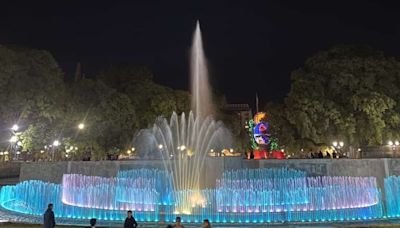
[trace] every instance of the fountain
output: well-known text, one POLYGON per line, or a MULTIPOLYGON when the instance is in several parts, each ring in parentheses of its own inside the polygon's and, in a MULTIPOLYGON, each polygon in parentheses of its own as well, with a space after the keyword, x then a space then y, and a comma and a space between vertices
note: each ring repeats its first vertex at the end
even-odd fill
POLYGON ((147 155, 152 154, 156 154, 163 159, 165 170, 172 174, 172 184, 177 198, 182 197, 186 199, 177 199, 178 205, 174 213, 190 213, 193 204, 204 204, 203 199, 198 191, 201 189, 201 176, 203 172, 205 159, 210 151, 220 151, 225 148, 231 148, 232 142, 229 130, 224 127, 222 122, 213 120, 212 115, 214 113, 211 96, 211 91, 208 79, 208 71, 201 36, 200 25, 197 21, 193 39, 190 62, 191 69, 190 73, 192 98, 191 103, 192 109, 189 113, 188 117, 183 113, 179 116, 174 112, 171 117, 169 123, 164 117, 159 117, 152 128, 143 130, 136 136, 133 143, 138 150, 147 155), (190 194, 180 192, 183 190, 190 190, 190 194))
MULTIPOLYGON (((348 177, 308 176, 307 172, 286 168, 225 170, 212 187, 204 185, 205 162, 210 151, 220 151, 225 148, 231 148, 232 142, 229 132, 220 121, 216 121, 211 117, 214 113, 208 79, 207 66, 202 44, 200 26, 197 21, 191 52, 191 75, 192 111, 178 115, 174 112, 168 121, 165 117, 158 117, 151 128, 141 130, 133 140, 134 147, 142 156, 162 159, 162 169, 143 169, 121 170, 113 177, 87 176, 80 174, 64 174, 62 184, 47 183, 37 180, 24 181, 14 186, 5 186, 0 189, 0 207, 9 211, 40 217, 49 202, 54 203, 57 219, 66 219, 66 223, 76 223, 81 220, 95 217, 101 221, 120 221, 124 219, 126 210, 133 210, 136 220, 145 222, 172 221, 178 214, 185 223, 198 223, 207 218, 214 223, 266 223, 370 220, 384 217, 381 194, 374 177, 348 177)), ((388 201, 388 215, 399 215, 399 179, 391 178, 385 181, 385 195, 388 201)))
POLYGON ((208 78, 208 73, 206 60, 204 52, 199 21, 197 21, 195 30, 193 38, 193 44, 191 50, 191 75, 190 73, 192 100, 191 105, 196 117, 202 117, 210 115, 214 113, 213 106, 213 102, 211 98, 211 91, 208 78))
MULTIPOLYGON (((284 168, 278 169, 246 169, 225 171, 220 179, 216 179, 216 188, 210 189, 172 189, 172 173, 160 170, 150 169, 128 170, 119 172, 115 177, 108 178, 75 174, 64 174, 62 184, 53 184, 40 181, 26 181, 13 186, 7 186, 0 189, 0 204, 2 208, 24 214, 40 216, 49 201, 54 203, 57 217, 74 220, 87 219, 93 217, 106 221, 118 221, 123 220, 126 210, 133 210, 137 221, 155 222, 162 220, 168 222, 172 221, 178 212, 185 223, 196 223, 206 218, 215 223, 263 223, 300 222, 346 221, 375 219, 383 217, 381 194, 374 177, 310 177, 303 171, 284 168), (181 211, 177 212, 178 209, 191 211, 181 211)), ((392 178, 387 183, 387 199, 397 202, 398 181, 392 178), (394 195, 390 195, 389 191, 395 191, 394 195)), ((393 216, 398 214, 398 206, 388 202, 388 213, 393 216)))

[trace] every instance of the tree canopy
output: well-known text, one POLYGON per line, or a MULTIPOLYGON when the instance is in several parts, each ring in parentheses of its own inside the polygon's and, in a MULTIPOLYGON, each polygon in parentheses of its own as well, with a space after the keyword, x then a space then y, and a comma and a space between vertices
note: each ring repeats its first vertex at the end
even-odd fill
POLYGON ((76 77, 74 81, 65 79, 64 74, 51 54, 46 51, 4 46, 0 46, 0 123, 3 127, 0 135, 3 149, 11 146, 9 140, 14 133, 9 128, 16 122, 21 128, 17 138, 23 151, 39 151, 52 144, 54 140, 60 140, 62 145, 80 148, 78 154, 92 153, 92 158, 103 159, 108 154, 116 152, 130 148, 133 137, 139 128, 147 127, 154 122, 157 115, 170 115, 172 111, 183 112, 189 110, 189 94, 185 91, 175 90, 158 84, 153 81, 153 74, 149 68, 141 65, 123 64, 112 65, 100 71, 98 75, 84 78, 76 77), (78 129, 78 123, 84 123, 85 129, 78 129))
POLYGON ((267 106, 270 110, 272 117, 272 122, 276 123, 275 127, 279 135, 288 143, 300 145, 306 141, 315 145, 322 144, 330 144, 332 140, 343 140, 349 145, 379 145, 391 139, 399 137, 400 111, 400 62, 394 58, 386 56, 380 51, 364 46, 337 46, 325 51, 320 52, 308 59, 303 67, 292 72, 292 81, 291 90, 282 104, 271 104, 267 106))

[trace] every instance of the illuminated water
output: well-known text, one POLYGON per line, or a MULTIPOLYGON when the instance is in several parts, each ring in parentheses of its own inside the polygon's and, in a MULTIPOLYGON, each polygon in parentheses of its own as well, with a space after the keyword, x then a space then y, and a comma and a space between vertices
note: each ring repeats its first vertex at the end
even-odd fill
POLYGON ((195 31, 193 37, 191 52, 190 61, 190 71, 191 89, 192 99, 191 103, 192 109, 197 117, 205 117, 214 114, 213 105, 211 97, 212 96, 208 76, 207 61, 204 53, 203 44, 200 27, 200 24, 197 20, 195 31))
POLYGON ((384 179, 385 196, 386 200, 386 204, 387 216, 390 217, 400 217, 400 176, 391 176, 384 179))
MULTIPOLYGON (((126 210, 133 210, 135 217, 140 221, 173 221, 177 214, 177 205, 190 204, 190 211, 182 211, 178 213, 186 223, 193 222, 201 222, 205 217, 216 223, 259 223, 294 222, 309 221, 313 222, 365 220, 384 217, 380 191, 376 184, 375 178, 369 177, 308 177, 303 171, 285 169, 269 169, 237 170, 225 172, 221 178, 216 181, 216 189, 187 190, 173 190, 172 183, 172 175, 164 171, 148 169, 121 171, 116 177, 110 178, 87 176, 76 174, 68 174, 64 175, 62 184, 53 184, 40 181, 26 181, 13 186, 7 186, 0 189, 0 202, 2 207, 8 210, 26 214, 41 216, 50 201, 55 204, 56 218, 84 219, 95 217, 101 220, 124 220, 126 210)), ((388 201, 388 215, 398 215, 399 178, 391 178, 385 181, 386 195, 393 201, 388 201)))
MULTIPOLYGON (((192 198, 197 198, 195 191, 202 190, 201 181, 204 171, 205 161, 210 151, 220 151, 225 148, 231 148, 232 142, 231 135, 221 122, 215 121, 209 116, 205 118, 201 117, 195 117, 191 111, 187 118, 183 112, 180 117, 174 112, 169 121, 163 117, 159 117, 151 129, 141 130, 134 139, 133 143, 136 149, 144 156, 154 155, 163 161, 164 168, 171 176, 172 189, 177 192, 187 190, 193 193, 192 198)), ((177 199, 178 204, 174 211, 179 211, 183 213, 188 213, 191 209, 191 203, 184 199, 177 199)))

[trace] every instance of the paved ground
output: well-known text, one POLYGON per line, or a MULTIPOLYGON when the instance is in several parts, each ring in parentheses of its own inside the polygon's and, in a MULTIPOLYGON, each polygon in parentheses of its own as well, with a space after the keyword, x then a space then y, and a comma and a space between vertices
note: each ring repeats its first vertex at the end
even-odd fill
MULTIPOLYGON (((248 225, 250 224, 242 225, 238 224, 232 225, 220 224, 213 224, 213 227, 218 228, 238 227, 243 228, 251 228, 272 227, 276 228, 285 227, 293 227, 291 228, 300 227, 312 227, 316 228, 321 227, 379 227, 396 227, 400 228, 400 220, 383 220, 381 221, 360 222, 348 223, 350 222, 337 223, 329 223, 317 224, 313 223, 291 224, 278 224, 248 225)), ((0 228, 26 228, 30 227, 35 228, 43 227, 40 225, 34 225, 37 224, 41 224, 42 220, 41 216, 33 216, 25 215, 0 209, 0 228)), ((83 227, 88 225, 88 221, 84 220, 73 220, 74 225, 71 225, 71 220, 67 219, 63 219, 57 218, 56 221, 59 224, 65 224, 56 227, 72 228, 70 227, 83 227)), ((121 221, 110 221, 106 222, 99 221, 99 227, 122 227, 123 225, 121 221)), ((140 224, 139 227, 144 228, 165 228, 168 224, 140 224)), ((185 225, 186 228, 195 228, 201 227, 200 225, 185 225)))

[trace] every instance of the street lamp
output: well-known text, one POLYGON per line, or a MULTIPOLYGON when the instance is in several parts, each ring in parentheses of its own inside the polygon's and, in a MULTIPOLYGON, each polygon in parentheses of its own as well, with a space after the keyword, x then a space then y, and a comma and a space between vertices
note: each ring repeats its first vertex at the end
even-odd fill
POLYGON ((391 147, 392 151, 392 157, 395 157, 395 153, 396 155, 397 157, 396 151, 397 153, 397 149, 400 145, 400 142, 397 140, 393 142, 394 141, 390 140, 388 142, 388 146, 391 147))
POLYGON ((338 141, 334 141, 332 144, 335 149, 335 151, 337 151, 339 155, 339 152, 341 152, 341 148, 345 147, 344 146, 344 142, 342 141, 336 142, 338 141))
POLYGON ((17 124, 14 124, 11 128, 11 130, 15 131, 13 132, 18 131, 19 127, 17 124))
POLYGON ((80 130, 83 130, 85 128, 85 124, 84 123, 80 123, 78 126, 79 131, 80 130))
POLYGON ((53 144, 51 145, 53 145, 52 156, 52 161, 54 161, 55 151, 56 149, 57 151, 57 149, 60 144, 59 140, 54 140, 53 144))
POLYGON ((61 143, 57 140, 56 140, 53 142, 53 146, 58 147, 60 144, 61 143))

